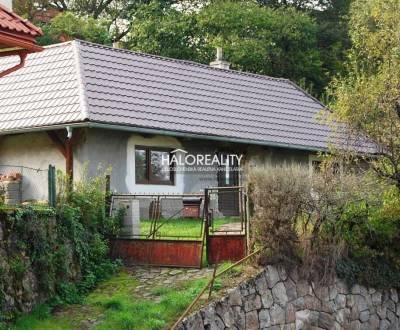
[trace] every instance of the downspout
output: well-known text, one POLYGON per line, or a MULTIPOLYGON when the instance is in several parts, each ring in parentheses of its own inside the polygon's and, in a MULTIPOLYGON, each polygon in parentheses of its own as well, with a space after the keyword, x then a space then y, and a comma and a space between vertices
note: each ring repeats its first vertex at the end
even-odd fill
POLYGON ((72 127, 68 126, 66 127, 67 131, 67 139, 65 144, 66 152, 66 172, 68 176, 71 183, 73 182, 73 146, 72 137, 73 131, 72 127))
POLYGON ((27 52, 23 52, 18 54, 20 58, 20 63, 12 67, 1 72, 0 73, 0 78, 5 76, 20 69, 24 67, 26 58, 27 56, 27 52))

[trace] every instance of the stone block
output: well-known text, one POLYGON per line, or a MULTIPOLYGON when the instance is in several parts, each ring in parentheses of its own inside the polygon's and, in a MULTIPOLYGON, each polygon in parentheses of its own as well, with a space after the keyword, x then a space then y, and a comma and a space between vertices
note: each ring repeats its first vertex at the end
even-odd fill
POLYGON ((257 291, 261 296, 266 293, 269 289, 268 290, 268 285, 265 276, 260 275, 256 278, 255 282, 257 291))
POLYGON ((261 297, 262 304, 264 308, 269 308, 273 305, 274 301, 271 290, 266 291, 261 297))
POLYGON ((217 302, 215 307, 216 313, 221 319, 224 323, 226 327, 233 325, 233 321, 231 315, 231 309, 228 307, 230 307, 227 302, 227 300, 225 300, 223 301, 217 302))
POLYGON ((307 309, 305 310, 297 311, 296 314, 296 320, 295 322, 296 326, 296 330, 305 329, 309 329, 318 325, 318 323, 319 313, 315 311, 311 311, 307 309))
POLYGON ((296 285, 289 277, 284 283, 286 289, 286 293, 287 295, 288 301, 292 301, 296 299, 297 299, 297 292, 296 285))
POLYGON ((235 326, 239 329, 245 329, 245 314, 242 308, 237 306, 233 306, 235 307, 232 307, 233 320, 234 326, 235 326))
POLYGON ((378 329, 379 327, 380 322, 379 318, 376 314, 372 314, 374 315, 371 315, 368 323, 369 328, 367 329, 378 329))
POLYGON ((335 307, 338 308, 345 308, 346 306, 346 295, 342 294, 337 294, 336 298, 335 299, 335 307))
POLYGON ((245 329, 251 330, 255 330, 259 329, 258 313, 254 310, 255 311, 251 311, 245 314, 245 329))
POLYGON ((382 300, 382 293, 378 291, 377 291, 372 294, 372 301, 373 305, 376 305, 381 304, 382 300))
POLYGON ((271 318, 268 310, 267 309, 263 309, 259 311, 258 315, 260 328, 263 329, 271 326, 271 318))
POLYGON ((274 325, 281 325, 285 323, 285 311, 282 307, 277 304, 274 304, 270 309, 271 324, 274 325))
POLYGON ((321 328, 329 330, 332 328, 335 321, 335 320, 334 316, 328 313, 322 312, 320 314, 319 312, 318 322, 318 326, 321 328))
POLYGON ((391 289, 390 292, 390 296, 392 301, 396 303, 398 303, 399 299, 398 297, 398 293, 396 289, 391 289))
POLYGON ((386 319, 387 311, 386 307, 382 306, 376 306, 376 310, 377 314, 378 315, 380 319, 386 319))
POLYGON ((362 323, 368 322, 370 317, 370 313, 369 310, 365 310, 365 311, 360 312, 360 316, 359 318, 362 323))
POLYGON ((281 281, 286 281, 288 277, 288 275, 285 269, 282 265, 278 265, 280 266, 277 266, 277 270, 281 281))
POLYGON ((203 320, 200 315, 199 313, 195 313, 187 317, 183 322, 185 328, 189 330, 189 329, 204 330, 203 320))
POLYGON ((286 307, 285 310, 285 317, 286 323, 290 323, 295 322, 296 317, 295 312, 296 314, 296 309, 293 305, 289 303, 286 307))
POLYGON ((230 306, 242 306, 242 297, 239 289, 237 288, 235 289, 229 293, 228 298, 228 302, 230 306))
POLYGON ((360 321, 359 320, 355 320, 351 322, 350 325, 349 330, 361 330, 362 326, 360 321))
POLYGON ((390 328, 390 324, 388 320, 384 319, 385 320, 381 320, 379 324, 379 330, 386 330, 390 328))
POLYGON ((280 277, 276 267, 272 266, 267 266, 266 269, 265 274, 266 278, 269 288, 273 288, 280 280, 280 277))
POLYGON ((274 299, 275 300, 273 301, 281 306, 285 306, 287 304, 288 300, 287 294, 286 293, 286 289, 283 283, 282 282, 278 282, 272 289, 272 294, 274 299))
POLYGON ((261 300, 260 296, 257 294, 253 294, 246 296, 244 299, 244 310, 246 313, 251 311, 260 309, 262 307, 261 300))

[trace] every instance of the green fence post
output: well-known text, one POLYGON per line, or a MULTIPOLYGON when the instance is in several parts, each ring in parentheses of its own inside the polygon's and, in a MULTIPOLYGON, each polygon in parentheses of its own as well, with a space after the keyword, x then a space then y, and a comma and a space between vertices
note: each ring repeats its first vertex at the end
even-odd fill
POLYGON ((55 166, 49 165, 48 172, 48 195, 49 205, 53 207, 57 206, 56 205, 56 181, 55 170, 55 166))

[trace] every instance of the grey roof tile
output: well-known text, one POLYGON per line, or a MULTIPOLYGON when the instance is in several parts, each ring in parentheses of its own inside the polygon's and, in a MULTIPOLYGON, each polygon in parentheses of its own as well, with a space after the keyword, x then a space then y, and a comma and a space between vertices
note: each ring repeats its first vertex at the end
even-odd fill
MULTIPOLYGON (((315 119, 324 106, 286 79, 280 79, 228 70, 222 70, 191 62, 164 58, 130 51, 116 49, 80 41, 75 41, 49 47, 41 53, 30 55, 26 67, 0 80, 0 131, 5 132, 18 129, 71 123, 86 120, 99 123, 121 125, 206 136, 211 135, 227 140, 232 139, 256 143, 290 145, 318 150, 326 148, 329 140, 330 129, 315 119)), ((0 60, 0 70, 10 65, 12 60, 0 60)))
MULTIPOLYGON (((0 132, 11 131, 22 129, 59 124, 78 121, 82 120, 82 113, 80 108, 79 91, 80 87, 77 78, 76 60, 73 49, 76 43, 67 43, 49 47, 44 52, 29 55, 26 66, 10 75, 0 79, 0 132)), ((5 58, 0 61, 0 71, 11 66, 18 61, 14 58, 5 58)))

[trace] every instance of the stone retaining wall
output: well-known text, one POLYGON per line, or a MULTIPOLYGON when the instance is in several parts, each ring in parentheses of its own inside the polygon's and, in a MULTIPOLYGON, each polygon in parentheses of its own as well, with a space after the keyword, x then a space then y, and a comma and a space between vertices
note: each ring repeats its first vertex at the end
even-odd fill
POLYGON ((281 267, 267 266, 265 270, 255 277, 243 283, 233 290, 222 300, 215 302, 186 318, 179 327, 180 330, 225 329, 244 329, 248 330, 259 329, 381 329, 399 329, 400 304, 398 290, 377 290, 356 285, 349 289, 344 282, 337 280, 330 286, 318 287, 314 284, 300 279, 295 270, 289 274, 281 267))

